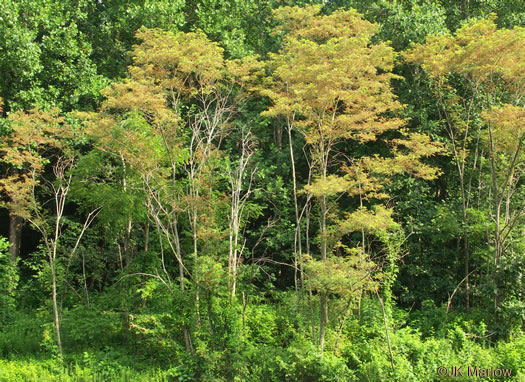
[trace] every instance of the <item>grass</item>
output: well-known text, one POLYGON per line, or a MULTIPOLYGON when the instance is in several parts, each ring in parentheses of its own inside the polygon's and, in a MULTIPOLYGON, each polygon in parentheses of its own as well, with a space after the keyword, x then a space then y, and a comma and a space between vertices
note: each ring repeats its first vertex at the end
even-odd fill
POLYGON ((0 382, 46 382, 50 381, 71 382, 143 382, 165 382, 178 381, 176 369, 172 369, 165 371, 154 369, 142 371, 134 370, 128 367, 110 368, 99 368, 95 369, 77 364, 62 365, 59 361, 51 359, 40 360, 36 359, 20 359, 18 360, 0 360, 0 382))

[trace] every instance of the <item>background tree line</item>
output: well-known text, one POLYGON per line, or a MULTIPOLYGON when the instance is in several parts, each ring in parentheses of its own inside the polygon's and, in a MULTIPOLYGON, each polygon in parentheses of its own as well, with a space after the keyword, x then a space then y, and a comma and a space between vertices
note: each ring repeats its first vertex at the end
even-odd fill
POLYGON ((458 364, 513 368, 515 377, 525 365, 523 287, 525 198, 522 177, 524 169, 525 7, 520 1, 233 1, 5 1, 0 7, 0 95, 2 102, 0 126, 0 208, 1 318, 0 344, 5 380, 29 378, 24 369, 52 377, 162 380, 333 380, 436 379, 437 366, 458 364))

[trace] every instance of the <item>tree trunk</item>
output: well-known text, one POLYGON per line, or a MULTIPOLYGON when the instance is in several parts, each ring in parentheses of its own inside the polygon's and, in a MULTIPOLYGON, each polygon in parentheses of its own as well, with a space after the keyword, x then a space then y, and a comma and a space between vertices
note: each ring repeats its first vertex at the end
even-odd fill
POLYGON ((379 300, 382 310, 384 322, 385 332, 385 336, 386 336, 389 353, 391 364, 391 366, 394 373, 395 371, 395 367, 392 349, 390 339, 387 322, 387 316, 385 310, 384 303, 378 292, 376 290, 376 294, 379 300))
POLYGON ((10 218, 9 227, 9 241, 10 243, 9 252, 11 256, 11 260, 14 262, 18 258, 20 254, 21 240, 22 229, 23 223, 23 219, 20 217, 11 213, 9 217, 10 218))
POLYGON ((274 133, 275 143, 278 148, 279 152, 283 151, 282 150, 282 128, 279 124, 275 126, 274 133))
POLYGON ((468 234, 464 233, 464 246, 465 258, 464 269, 466 280, 466 285, 465 283, 466 291, 466 313, 469 314, 470 312, 470 283, 469 276, 470 272, 469 255, 469 248, 467 235, 468 234))
MULTIPOLYGON (((184 295, 185 291, 184 272, 184 267, 182 261, 180 241, 179 237, 178 228, 178 218, 175 212, 173 218, 173 225, 174 239, 175 249, 177 254, 177 258, 179 267, 179 287, 182 295, 184 295)), ((185 321, 183 327, 183 332, 185 344, 185 348, 188 353, 193 352, 193 349, 191 339, 190 332, 185 321)))
POLYGON ((52 282, 52 299, 54 318, 57 342, 60 358, 62 358, 62 348, 60 332, 60 326, 57 299, 55 264, 54 259, 50 257, 50 263, 52 282))
POLYGON ((302 256, 302 241, 301 232, 298 203, 297 196, 297 184, 295 164, 293 145, 292 138, 292 128, 289 124, 287 129, 288 133, 289 147, 290 155, 290 159, 292 171, 293 189, 293 195, 295 212, 295 216, 296 226, 294 238, 294 251, 295 269, 294 282, 295 280, 296 294, 298 289, 297 276, 297 271, 299 267, 300 276, 299 274, 300 282, 301 296, 304 297, 304 280, 302 256))
POLYGON ((309 290, 309 302, 310 312, 311 326, 312 340, 315 344, 316 341, 315 330, 315 328, 314 307, 313 306, 312 291, 310 287, 309 290))
POLYGON ((127 224, 126 231, 123 243, 123 248, 124 250, 126 267, 129 265, 132 257, 131 248, 130 242, 131 242, 132 221, 130 216, 128 216, 128 220, 127 224))
POLYGON ((325 331, 326 325, 328 320, 327 319, 328 314, 327 309, 327 296, 326 292, 321 292, 320 295, 320 323, 319 342, 321 354, 324 350, 325 335, 325 331))
MULTIPOLYGON (((190 332, 185 322, 183 325, 183 332, 185 344, 186 351, 190 354, 193 350, 192 346, 190 332)), ((185 287, 184 278, 184 271, 182 263, 179 262, 179 286, 182 293, 184 294, 185 287)))
MULTIPOLYGON (((326 197, 322 195, 321 202, 321 225, 320 229, 321 253, 321 261, 326 261, 327 255, 326 225, 327 206, 326 205, 326 197)), ((327 322, 327 295, 324 291, 320 293, 320 328, 319 337, 320 350, 322 353, 324 349, 325 329, 327 322)))

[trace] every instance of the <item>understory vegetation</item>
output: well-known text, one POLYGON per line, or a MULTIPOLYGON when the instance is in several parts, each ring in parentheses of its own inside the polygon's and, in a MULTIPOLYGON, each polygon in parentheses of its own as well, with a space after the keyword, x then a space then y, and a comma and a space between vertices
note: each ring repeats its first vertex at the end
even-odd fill
POLYGON ((525 3, 519 0, 227 1, 175 0, 3 0, 0 5, 0 366, 0 381, 368 381, 525 380, 525 312, 523 274, 525 262, 525 3))

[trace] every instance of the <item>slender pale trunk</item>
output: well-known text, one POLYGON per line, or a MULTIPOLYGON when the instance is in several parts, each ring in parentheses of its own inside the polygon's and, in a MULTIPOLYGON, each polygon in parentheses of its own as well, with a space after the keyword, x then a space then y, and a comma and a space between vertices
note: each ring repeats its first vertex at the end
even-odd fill
MULTIPOLYGON (((130 241, 131 241, 132 221, 131 216, 132 215, 128 214, 126 230, 124 239, 123 244, 123 248, 126 262, 126 266, 128 266, 130 262, 131 258, 130 241)), ((127 168, 125 158, 121 152, 121 160, 123 168, 123 177, 122 181, 123 187, 123 191, 127 194, 127 168)))
MULTIPOLYGON (((186 351, 190 353, 192 352, 192 345, 190 333, 187 325, 184 322, 183 328, 183 332, 185 344, 186 351)), ((184 271, 182 263, 179 262, 179 286, 182 293, 184 293, 185 289, 184 276, 184 271)))
POLYGON ((391 365, 393 372, 395 372, 395 367, 392 349, 390 339, 387 322, 387 317, 384 305, 384 303, 378 292, 376 292, 376 294, 380 303, 382 310, 384 322, 385 332, 390 357, 391 365))
POLYGON ((59 314, 58 310, 57 297, 56 278, 54 261, 52 261, 51 264, 52 286, 52 298, 54 318, 56 335, 57 339, 57 344, 59 352, 61 358, 63 353, 62 348, 60 330, 59 314))
POLYGON ((321 352, 325 351, 324 350, 325 334, 325 330, 328 319, 327 318, 328 314, 327 309, 327 296, 326 292, 322 291, 320 294, 320 326, 319 339, 320 337, 319 343, 321 352))
POLYGON ((232 303, 236 293, 236 285, 238 269, 238 256, 239 258, 238 249, 238 245, 239 227, 237 223, 238 222, 234 222, 233 233, 233 238, 232 236, 233 241, 230 245, 233 251, 232 254, 232 274, 233 278, 232 283, 232 293, 231 295, 232 303))
MULTIPOLYGON (((328 212, 327 199, 325 195, 322 195, 320 202, 321 213, 320 228, 320 239, 321 261, 326 261, 327 257, 327 248, 326 225, 327 214, 328 212)), ((328 320, 327 297, 327 293, 324 291, 320 291, 320 331, 319 335, 320 339, 319 343, 321 352, 324 350, 325 334, 325 330, 328 320)), ((325 159, 328 157, 328 152, 324 154, 324 150, 320 151, 327 157, 322 157, 322 176, 324 180, 327 178, 328 164, 325 159)))
POLYGON ((243 195, 242 191, 243 177, 246 172, 246 168, 253 153, 250 146, 249 138, 251 134, 250 131, 246 132, 242 130, 243 136, 241 143, 242 151, 238 166, 235 170, 229 173, 231 189, 231 206, 229 220, 229 270, 231 281, 231 301, 234 301, 236 290, 238 267, 240 258, 243 252, 244 246, 239 249, 240 230, 244 206, 248 197, 251 192, 251 187, 255 168, 252 172, 247 189, 243 195))
MULTIPOLYGON (((361 238, 362 244, 361 242, 362 247, 363 255, 365 254, 365 247, 366 243, 365 232, 363 228, 361 230, 361 238)), ((360 182, 358 186, 359 190, 359 194, 360 204, 361 210, 363 207, 363 198, 361 186, 360 182)))
POLYGON ((131 260, 131 250, 130 245, 131 237, 132 225, 132 221, 130 216, 128 216, 128 220, 126 230, 123 246, 124 252, 125 254, 126 266, 128 266, 131 260))
POLYGON ((304 279, 302 255, 302 242, 301 231, 298 202, 297 197, 297 183, 295 163, 293 146, 292 135, 292 127, 289 121, 288 123, 287 130, 289 143, 290 159, 292 171, 293 189, 293 195, 295 214, 296 227, 294 237, 294 249, 295 271, 294 282, 295 280, 296 293, 298 288, 297 277, 297 272, 299 267, 299 278, 300 282, 301 296, 304 296, 304 279))
POLYGON ((327 251, 326 228, 327 206, 327 205, 325 196, 321 196, 321 212, 320 231, 321 239, 320 237, 321 249, 321 261, 325 261, 327 257, 327 251))
MULTIPOLYGON (((176 214, 174 214, 174 220, 173 225, 175 248, 177 252, 179 258, 181 258, 180 245, 180 241, 178 231, 178 220, 176 214)), ((188 327, 185 322, 183 326, 183 331, 185 346, 187 352, 192 352, 193 350, 191 338, 188 327)), ((179 260, 179 287, 182 294, 186 293, 185 292, 184 271, 184 267, 181 260, 179 260)))
MULTIPOLYGON (((184 270, 184 266, 182 260, 182 256, 179 233, 178 230, 178 216, 176 210, 172 210, 169 217, 171 228, 171 232, 173 235, 173 242, 170 241, 170 246, 175 255, 178 262, 179 274, 179 288, 183 296, 185 292, 184 270)), ((184 322, 183 327, 183 333, 186 351, 189 353, 193 352, 193 350, 190 332, 186 322, 184 322)), ((172 176, 173 188, 176 189, 176 167, 172 162, 172 176)), ((165 230, 165 234, 169 232, 169 230, 165 230)), ((153 216, 157 219, 158 219, 158 216, 153 216)))
MULTIPOLYGON (((233 302, 236 291, 236 250, 237 252, 236 244, 237 244, 235 228, 236 214, 236 198, 235 191, 233 191, 232 194, 231 217, 230 227, 229 234, 229 272, 231 279, 231 301, 233 302)), ((233 181, 232 184, 233 187, 233 181)))
POLYGON ((279 152, 283 151, 282 150, 282 138, 283 134, 282 133, 282 127, 279 125, 277 125, 274 130, 274 134, 275 142, 278 148, 279 152))
MULTIPOLYGON (((496 165, 494 159, 494 144, 491 126, 488 126, 489 140, 489 154, 490 164, 492 183, 492 187, 494 195, 495 213, 495 232, 494 245, 495 249, 494 264, 494 273, 493 277, 497 280, 497 270, 501 253, 501 240, 500 236, 501 230, 501 212, 502 198, 500 194, 503 191, 499 189, 497 182, 497 174, 496 165)), ((499 296, 497 293, 494 297, 494 318, 496 321, 496 311, 499 304, 499 296)))
POLYGON ((229 285, 230 289, 234 290, 233 289, 233 261, 234 263, 233 256, 233 230, 230 226, 229 235, 229 247, 228 268, 228 272, 230 276, 229 285))
POLYGON ((59 312, 58 313, 57 294, 56 279, 55 266, 55 261, 53 257, 55 256, 55 250, 52 258, 50 255, 50 265, 52 281, 52 299, 54 319, 58 350, 59 352, 60 358, 62 358, 62 347, 60 331, 59 312))
POLYGON ((316 342, 315 327, 314 306, 313 305, 312 291, 310 287, 309 289, 309 298, 310 314, 311 326, 312 340, 314 343, 316 342))
POLYGON ((198 249, 197 230, 197 220, 198 212, 197 201, 199 197, 199 192, 196 185, 196 175, 194 169, 194 164, 192 158, 190 165, 189 175, 190 177, 190 189, 189 191, 191 199, 189 206, 188 212, 189 222, 192 229, 193 253, 196 261, 198 249))
MULTIPOLYGON (((325 328, 328 320, 327 317, 327 296, 326 292, 322 291, 320 293, 320 321, 319 342, 321 353, 324 349, 325 335, 325 328)), ((327 255, 326 228, 326 216, 327 210, 326 201, 326 197, 322 195, 321 200, 321 225, 320 229, 321 239, 321 261, 326 261, 327 255)))
MULTIPOLYGON (((197 261, 198 251, 197 223, 198 209, 196 202, 199 196, 198 191, 195 186, 195 179, 193 171, 191 171, 191 189, 190 193, 192 196, 192 204, 190 205, 189 214, 190 224, 192 228, 193 251, 194 261, 197 261)), ((197 325, 199 329, 201 325, 200 310, 200 296, 199 291, 200 290, 196 289, 195 294, 195 306, 197 318, 197 325)))
POLYGON ((305 211, 305 236, 306 252, 310 254, 310 238, 309 234, 310 230, 310 220, 311 204, 308 204, 308 205, 305 211))
POLYGON ((59 194, 55 192, 56 212, 56 217, 54 239, 52 243, 52 250, 50 254, 50 265, 52 281, 52 300, 57 342, 60 358, 62 358, 62 348, 60 332, 60 325, 58 308, 57 301, 57 296, 56 273, 55 263, 57 252, 58 241, 60 236, 60 223, 65 203, 65 198, 67 193, 67 189, 61 189, 62 193, 59 199, 59 194))
POLYGON ((469 253, 469 248, 468 239, 465 233, 464 240, 464 250, 465 254, 464 265, 464 272, 466 276, 466 311, 468 315, 470 312, 470 283, 469 276, 470 272, 469 253))
POLYGON ((237 239, 238 233, 236 228, 237 224, 239 209, 239 194, 240 190, 237 185, 236 173, 232 173, 230 176, 231 190, 232 194, 231 195, 230 218, 229 225, 229 269, 231 292, 231 302, 233 303, 236 291, 236 277, 237 255, 237 239))

